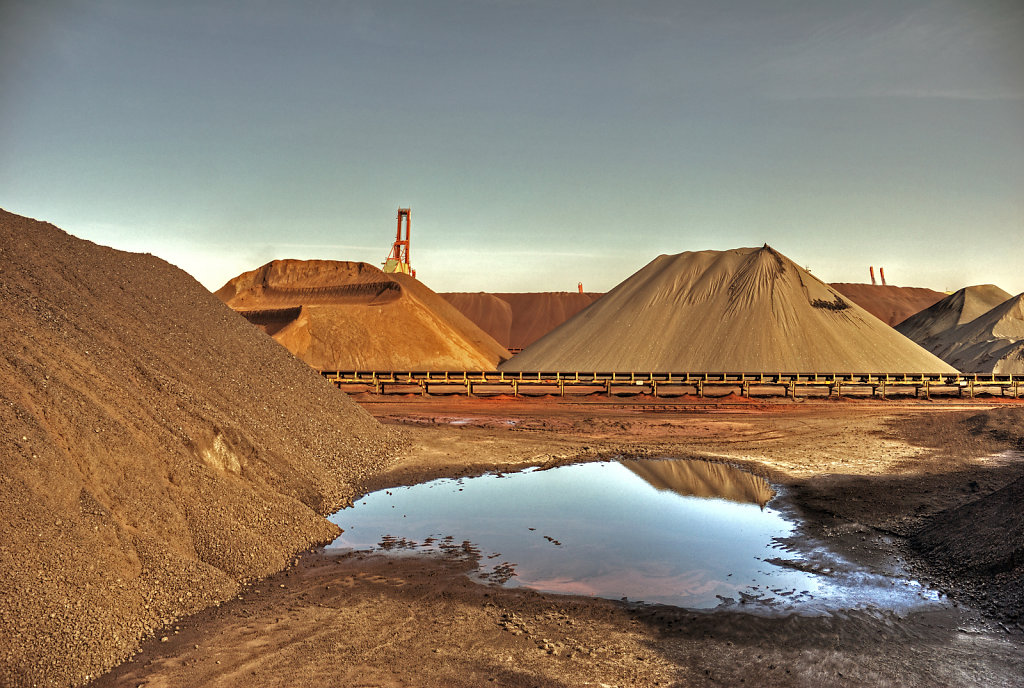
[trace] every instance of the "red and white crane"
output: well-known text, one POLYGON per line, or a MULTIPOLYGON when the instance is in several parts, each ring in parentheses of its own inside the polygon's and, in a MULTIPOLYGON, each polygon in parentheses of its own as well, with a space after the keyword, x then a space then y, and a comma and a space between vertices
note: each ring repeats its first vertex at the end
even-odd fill
POLYGON ((411 267, 410 260, 410 224, 411 208, 398 208, 396 238, 389 254, 384 263, 383 272, 388 273, 395 273, 400 272, 415 277, 416 273, 411 267), (403 218, 405 223, 403 237, 403 218))

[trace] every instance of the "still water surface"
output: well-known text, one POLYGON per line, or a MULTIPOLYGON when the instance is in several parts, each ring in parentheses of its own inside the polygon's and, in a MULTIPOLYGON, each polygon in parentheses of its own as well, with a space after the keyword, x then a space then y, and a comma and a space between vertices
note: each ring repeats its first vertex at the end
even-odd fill
POLYGON ((908 607, 935 598, 914 582, 861 571, 824 551, 796 554, 783 541, 792 535, 797 525, 767 504, 774 493, 765 480, 720 463, 669 459, 578 464, 550 469, 455 480, 446 479, 373 493, 330 518, 345 531, 330 548, 419 552, 439 551, 478 558, 478 580, 546 591, 656 602, 691 608, 743 605, 744 609, 821 611, 850 606, 908 607))

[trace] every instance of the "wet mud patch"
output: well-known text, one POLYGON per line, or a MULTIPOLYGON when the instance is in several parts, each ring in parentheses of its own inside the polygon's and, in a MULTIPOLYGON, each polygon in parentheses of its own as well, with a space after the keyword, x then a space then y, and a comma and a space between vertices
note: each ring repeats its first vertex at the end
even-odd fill
POLYGON ((235 600, 181 622, 147 645, 141 654, 95 683, 99 686, 180 685, 337 685, 500 686, 665 685, 856 686, 1018 685, 1024 661, 1020 640, 992 628, 984 618, 962 609, 945 608, 902 615, 875 609, 842 611, 825 615, 752 615, 740 609, 704 611, 576 596, 549 595, 524 588, 497 587, 471 582, 472 561, 460 556, 408 557, 353 552, 305 555, 291 569, 244 589, 235 600))

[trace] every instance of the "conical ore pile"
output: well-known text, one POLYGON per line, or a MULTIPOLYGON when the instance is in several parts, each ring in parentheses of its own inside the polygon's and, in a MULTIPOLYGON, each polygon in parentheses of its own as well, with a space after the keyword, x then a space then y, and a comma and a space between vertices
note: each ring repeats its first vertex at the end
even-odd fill
POLYGON ((504 370, 770 372, 955 372, 948 365, 904 337, 768 246, 724 251, 704 251, 660 256, 599 300, 500 367, 504 370))
POLYGON ((828 285, 835 289, 847 299, 855 303, 890 326, 894 326, 916 313, 933 305, 945 297, 944 293, 925 288, 855 283, 832 283, 828 285))
POLYGON ((975 319, 1011 298, 1010 294, 997 286, 987 284, 965 287, 945 297, 931 306, 912 315, 895 326, 898 331, 927 348, 934 351, 926 342, 940 334, 946 332, 975 319))
POLYGON ((897 329, 961 371, 976 373, 1011 373, 1024 374, 1024 294, 1011 297, 1003 290, 993 285, 980 285, 961 289, 935 305, 898 325, 897 329))

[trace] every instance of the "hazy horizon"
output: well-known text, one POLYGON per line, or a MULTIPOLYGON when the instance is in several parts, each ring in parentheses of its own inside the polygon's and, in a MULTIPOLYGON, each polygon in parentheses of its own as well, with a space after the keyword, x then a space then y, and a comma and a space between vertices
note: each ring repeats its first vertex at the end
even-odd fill
POLYGON ((396 208, 412 207, 412 261, 422 281, 436 291, 573 291, 607 291, 659 254, 769 244, 827 282, 868 282, 868 266, 884 267, 889 284, 950 290, 991 282, 1014 294, 1024 291, 1024 274, 1007 258, 1024 248, 1024 4, 1010 0, 815 1, 646 2, 634 3, 512 0, 256 3, 240 10, 224 2, 137 3, 126 0, 29 2, 5 0, 0 12, 0 208, 53 223, 72 234, 120 249, 153 253, 185 269, 211 290, 274 258, 316 258, 382 263, 394 237, 396 208))

